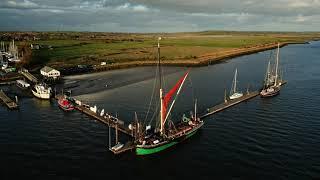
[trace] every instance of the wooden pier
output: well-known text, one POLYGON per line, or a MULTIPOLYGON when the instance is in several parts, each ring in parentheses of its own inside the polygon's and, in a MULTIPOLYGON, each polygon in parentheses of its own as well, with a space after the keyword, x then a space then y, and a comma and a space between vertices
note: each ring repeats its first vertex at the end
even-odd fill
POLYGON ((228 108, 245 101, 255 97, 259 95, 259 92, 257 91, 253 91, 255 92, 252 92, 245 94, 241 97, 236 99, 230 100, 228 100, 222 103, 208 109, 206 113, 204 115, 200 116, 200 119, 202 119, 213 114, 221 111, 228 108))
POLYGON ((117 118, 107 114, 108 115, 101 116, 82 105, 80 106, 78 105, 74 108, 85 114, 105 124, 122 132, 123 133, 127 134, 127 135, 131 136, 133 135, 132 130, 131 130, 127 127, 124 125, 123 121, 122 121, 117 118))
MULTIPOLYGON (((235 105, 253 98, 259 95, 261 93, 258 91, 250 92, 246 91, 248 92, 241 97, 233 100, 226 100, 226 96, 224 102, 213 107, 207 109, 207 112, 200 116, 200 120, 201 119, 207 118, 206 117, 221 111, 226 109, 235 105)), ((280 84, 281 86, 286 84, 288 82, 286 81, 281 81, 280 84)))
POLYGON ((34 76, 26 69, 22 69, 18 72, 21 74, 25 77, 30 81, 34 83, 38 83, 38 79, 34 76))
POLYGON ((14 109, 18 108, 18 105, 13 101, 1 90, 0 91, 0 98, 9 109, 14 109))

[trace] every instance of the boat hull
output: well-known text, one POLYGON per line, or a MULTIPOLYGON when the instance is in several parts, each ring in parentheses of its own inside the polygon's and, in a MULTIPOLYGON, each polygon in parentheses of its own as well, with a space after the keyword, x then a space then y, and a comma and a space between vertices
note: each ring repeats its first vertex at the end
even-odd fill
POLYGON ((266 98, 275 96, 279 94, 280 92, 280 88, 275 88, 274 91, 270 92, 265 92, 267 93, 260 92, 260 97, 262 98, 266 98))
POLYGON ((143 147, 136 147, 136 154, 139 155, 147 155, 157 153, 164 150, 169 148, 181 142, 186 139, 187 139, 195 134, 197 134, 196 133, 202 125, 201 126, 180 137, 175 139, 170 140, 165 143, 158 146, 149 148, 143 147))
POLYGON ((34 96, 40 99, 50 99, 50 94, 40 94, 36 92, 32 89, 32 92, 34 96))

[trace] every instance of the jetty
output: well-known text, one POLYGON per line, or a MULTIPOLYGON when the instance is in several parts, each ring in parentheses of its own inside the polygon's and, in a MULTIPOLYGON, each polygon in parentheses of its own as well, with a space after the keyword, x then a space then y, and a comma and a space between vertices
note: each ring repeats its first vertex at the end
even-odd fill
POLYGON ((215 113, 219 112, 235 105, 250 99, 255 97, 259 95, 259 92, 257 91, 253 91, 255 92, 252 92, 245 94, 241 97, 236 99, 230 100, 226 100, 222 103, 215 106, 207 109, 207 113, 203 114, 205 115, 200 116, 200 119, 202 119, 215 113))
MULTIPOLYGON (((135 130, 135 124, 131 124, 131 128, 130 130, 129 125, 125 125, 124 121, 123 121, 118 118, 111 115, 107 113, 103 114, 99 114, 96 110, 96 107, 92 109, 93 108, 86 104, 84 104, 80 101, 70 97, 67 98, 75 105, 75 109, 84 114, 102 123, 107 126, 109 126, 109 133, 110 133, 110 128, 111 128, 115 129, 116 139, 115 141, 117 145, 118 143, 118 136, 119 132, 125 134, 131 138, 133 139, 127 142, 120 148, 109 147, 109 150, 115 154, 119 154, 127 151, 135 149, 135 143, 134 141, 136 133, 135 130)), ((64 95, 58 94, 54 98, 57 99, 63 98, 64 95)), ((109 140, 109 144, 111 145, 111 140, 109 140)), ((109 138, 110 138, 110 134, 109 134, 109 138)))
POLYGON ((6 106, 10 109, 14 109, 18 108, 18 105, 12 100, 1 90, 0 91, 0 98, 6 106))
MULTIPOLYGON (((200 116, 200 119, 203 119, 209 116, 219 112, 233 106, 245 101, 246 101, 255 97, 259 95, 260 93, 259 91, 249 92, 248 89, 246 94, 245 94, 241 97, 236 99, 230 100, 227 99, 225 94, 224 102, 212 107, 207 109, 207 112, 200 116)), ((281 85, 281 86, 286 84, 288 82, 283 80, 278 83, 281 85)))
POLYGON ((38 83, 38 79, 34 76, 26 69, 22 68, 24 69, 19 70, 19 73, 29 80, 30 81, 34 83, 38 83))

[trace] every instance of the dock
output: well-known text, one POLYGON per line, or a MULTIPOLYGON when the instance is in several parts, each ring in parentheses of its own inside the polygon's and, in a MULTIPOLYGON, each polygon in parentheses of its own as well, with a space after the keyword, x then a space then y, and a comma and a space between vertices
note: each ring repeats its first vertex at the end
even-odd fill
POLYGON ((1 90, 0 91, 0 98, 6 106, 10 109, 14 109, 18 108, 18 105, 13 101, 1 90))
MULTIPOLYGON (((259 95, 261 93, 258 91, 250 92, 246 91, 248 92, 241 97, 233 100, 227 100, 225 96, 225 101, 222 103, 207 109, 207 112, 200 116, 200 119, 203 119, 211 115, 226 109, 235 105, 253 98, 259 95)), ((286 84, 288 82, 286 81, 281 81, 280 84, 281 86, 286 84)))
POLYGON ((81 112, 99 121, 104 124, 116 129, 123 133, 128 135, 132 137, 133 135, 132 130, 131 130, 127 127, 124 125, 123 121, 122 121, 117 118, 107 114, 108 115, 101 116, 82 105, 80 106, 78 105, 74 108, 81 112))
POLYGON ((202 119, 215 113, 219 112, 235 105, 248 100, 255 97, 259 95, 259 92, 257 91, 253 91, 255 92, 252 92, 245 94, 241 97, 236 99, 230 100, 228 100, 222 103, 210 108, 208 108, 207 113, 203 114, 205 115, 200 116, 200 119, 202 119))
POLYGON ((38 83, 38 79, 34 76, 26 69, 22 69, 18 72, 30 81, 34 83, 38 83))

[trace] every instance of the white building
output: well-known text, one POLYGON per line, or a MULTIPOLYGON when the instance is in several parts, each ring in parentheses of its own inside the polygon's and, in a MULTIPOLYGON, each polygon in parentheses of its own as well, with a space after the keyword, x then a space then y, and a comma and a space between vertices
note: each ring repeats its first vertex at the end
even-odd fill
POLYGON ((40 71, 41 75, 42 75, 47 78, 51 78, 56 79, 60 77, 60 73, 59 71, 47 66, 43 67, 40 71))

